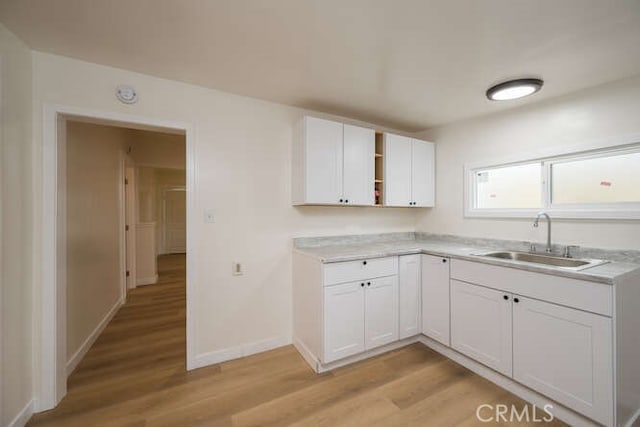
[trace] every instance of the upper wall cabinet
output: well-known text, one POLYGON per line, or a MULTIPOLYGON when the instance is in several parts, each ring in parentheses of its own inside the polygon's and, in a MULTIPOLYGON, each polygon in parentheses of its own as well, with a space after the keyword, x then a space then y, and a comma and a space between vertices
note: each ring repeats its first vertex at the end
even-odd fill
POLYGON ((311 117, 304 117, 298 124, 293 145, 292 186, 293 204, 362 205, 374 205, 375 130, 374 130, 311 117))
POLYGON ((435 163, 434 144, 429 142, 392 134, 384 134, 384 204, 388 206, 423 207, 434 207, 435 163))

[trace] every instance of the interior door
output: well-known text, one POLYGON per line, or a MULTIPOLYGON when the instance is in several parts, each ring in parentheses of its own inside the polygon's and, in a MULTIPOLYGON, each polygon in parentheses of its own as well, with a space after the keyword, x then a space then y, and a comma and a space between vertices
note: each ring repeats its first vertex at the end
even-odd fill
POLYGON ((455 349, 477 361, 507 376, 512 377, 512 328, 511 295, 504 292, 462 282, 451 280, 451 346, 455 349))
POLYGON ((450 272, 449 268, 450 262, 448 258, 432 256, 424 254, 421 255, 422 263, 421 267, 422 275, 422 333, 431 338, 445 345, 450 346, 450 291, 449 286, 450 272))
POLYGON ((419 334, 421 329, 420 320, 421 280, 420 255, 414 255, 399 256, 399 338, 401 339, 413 336, 419 334))
POLYGON ((412 163, 412 139, 407 137, 391 134, 385 134, 384 154, 385 158, 384 171, 384 192, 385 204, 388 206, 410 206, 411 196, 412 173, 411 169, 412 163))
POLYGON ((364 343, 365 301, 364 293, 365 291, 363 282, 355 282, 338 285, 324 287, 324 343, 323 362, 326 363, 364 351, 365 347, 364 343))
POLYGON ((374 186, 375 146, 375 130, 345 124, 344 129, 343 148, 344 146, 343 163, 343 195, 348 204, 352 205, 373 205, 375 201, 374 186))
POLYGON ((429 142, 417 140, 412 140, 412 164, 411 168, 412 174, 412 200, 415 204, 412 206, 429 207, 434 207, 435 167, 435 153, 434 144, 429 142))
POLYGON ((164 245, 165 253, 186 253, 186 192, 184 188, 178 189, 168 189, 164 190, 164 219, 163 223, 164 231, 164 245))
POLYGON ((366 285, 365 300, 365 346, 367 350, 398 340, 398 280, 397 275, 364 281, 366 285))
POLYGON ((514 379, 531 388, 605 425, 610 425, 613 420, 613 399, 612 322, 610 318, 519 296, 514 296, 513 313, 513 365, 514 379))
POLYGON ((343 124, 336 122, 306 116, 305 127, 306 148, 305 152, 306 172, 306 203, 339 204, 339 199, 342 198, 343 184, 343 124))

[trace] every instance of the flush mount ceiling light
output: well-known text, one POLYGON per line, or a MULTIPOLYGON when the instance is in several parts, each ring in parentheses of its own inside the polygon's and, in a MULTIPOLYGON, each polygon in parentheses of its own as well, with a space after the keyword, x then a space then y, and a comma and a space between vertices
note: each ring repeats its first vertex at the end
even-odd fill
POLYGON ((486 95, 489 100, 500 101, 518 99, 530 95, 539 91, 543 87, 543 82, 541 79, 529 78, 524 79, 517 79, 504 82, 493 86, 487 90, 486 95))

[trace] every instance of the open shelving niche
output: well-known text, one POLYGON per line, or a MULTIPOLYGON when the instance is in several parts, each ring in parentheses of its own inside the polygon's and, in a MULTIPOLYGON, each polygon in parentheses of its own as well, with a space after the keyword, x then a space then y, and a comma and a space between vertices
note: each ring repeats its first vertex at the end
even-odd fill
POLYGON ((383 206, 384 198, 383 190, 384 191, 383 179, 384 175, 384 137, 382 131, 375 131, 375 170, 374 177, 375 199, 375 206, 383 206))

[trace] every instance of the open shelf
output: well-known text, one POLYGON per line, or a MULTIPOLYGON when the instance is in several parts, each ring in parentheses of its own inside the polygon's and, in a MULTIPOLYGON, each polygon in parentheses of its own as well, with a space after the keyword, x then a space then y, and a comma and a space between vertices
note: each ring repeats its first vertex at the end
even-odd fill
POLYGON ((375 168, 374 181, 376 206, 383 206, 384 198, 384 188, 383 184, 384 170, 384 136, 382 131, 375 131, 375 168))

